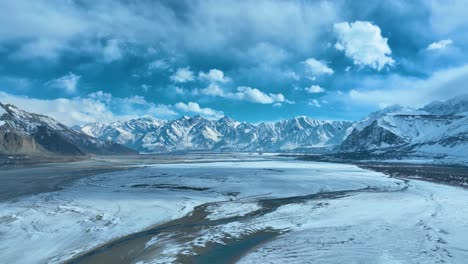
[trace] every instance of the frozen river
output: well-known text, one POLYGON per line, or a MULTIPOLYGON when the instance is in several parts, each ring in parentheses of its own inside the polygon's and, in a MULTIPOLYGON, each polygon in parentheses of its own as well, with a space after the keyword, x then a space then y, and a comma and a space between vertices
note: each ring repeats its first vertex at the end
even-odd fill
POLYGON ((461 188, 419 181, 389 178, 380 173, 361 169, 353 165, 310 162, 270 156, 244 156, 238 159, 179 160, 175 163, 153 163, 127 170, 107 173, 81 178, 61 190, 22 197, 0 203, 0 255, 3 263, 236 263, 465 263, 468 258, 468 192, 461 188))

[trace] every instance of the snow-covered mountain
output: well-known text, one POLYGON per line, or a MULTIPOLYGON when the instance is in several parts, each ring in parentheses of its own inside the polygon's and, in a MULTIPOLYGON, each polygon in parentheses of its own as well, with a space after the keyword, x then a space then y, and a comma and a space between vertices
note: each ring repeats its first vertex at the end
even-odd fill
POLYGON ((358 158, 392 158, 417 157, 448 158, 456 160, 465 160, 468 155, 468 95, 443 102, 434 102, 420 109, 407 108, 395 105, 373 113, 358 122, 334 121, 321 121, 302 116, 277 122, 254 124, 236 121, 228 117, 224 117, 218 120, 209 120, 200 116, 184 117, 174 120, 160 120, 150 117, 114 122, 109 124, 95 123, 71 129, 46 116, 25 112, 11 105, 0 104, 0 154, 41 153, 54 153, 76 155, 91 153, 99 154, 132 153, 131 149, 143 152, 180 151, 191 150, 220 151, 296 151, 314 153, 328 153, 332 152, 351 153, 358 158))
POLYGON ((348 130, 348 135, 340 147, 340 152, 362 152, 385 153, 391 154, 395 156, 399 155, 428 156, 436 158, 443 158, 449 156, 455 158, 462 158, 466 160, 468 153, 468 97, 464 96, 443 102, 434 102, 420 109, 405 108, 400 106, 392 106, 371 114, 367 117, 351 126, 348 130))
POLYGON ((134 151, 128 148, 114 142, 101 140, 70 128, 56 121, 48 116, 30 113, 22 110, 12 105, 5 105, 0 103, 0 154, 50 154, 73 155, 96 154, 125 154, 134 153, 134 151))
POLYGON ((347 130, 352 124, 351 122, 339 121, 319 121, 304 116, 272 123, 263 123, 256 125, 245 122, 238 122, 228 117, 224 117, 218 120, 209 120, 199 116, 193 117, 184 117, 175 120, 165 121, 152 118, 146 118, 136 119, 124 122, 120 121, 105 125, 98 123, 90 124, 80 127, 81 131, 91 136, 106 140, 112 140, 143 152, 173 151, 180 150, 244 151, 312 151, 323 152, 330 151, 335 148, 343 141, 347 130))

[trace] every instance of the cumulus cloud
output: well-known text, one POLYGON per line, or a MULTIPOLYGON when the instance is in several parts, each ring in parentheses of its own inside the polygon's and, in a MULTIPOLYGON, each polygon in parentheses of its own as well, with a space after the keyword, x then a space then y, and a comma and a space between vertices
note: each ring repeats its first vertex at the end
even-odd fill
POLYGON ((170 118, 178 115, 173 106, 148 102, 142 97, 138 96, 121 98, 119 97, 114 97, 110 94, 100 91, 88 95, 84 97, 76 97, 69 99, 65 98, 47 99, 39 99, 22 96, 13 95, 5 92, 0 92, 1 102, 13 104, 20 108, 30 112, 44 114, 50 116, 67 125, 78 125, 96 122, 110 122, 120 120, 125 120, 133 118, 137 118, 144 115, 150 115, 161 118, 170 118))
POLYGON ((334 24, 334 31, 337 36, 337 42, 334 47, 340 51, 344 51, 346 56, 352 59, 355 65, 367 66, 380 71, 387 65, 392 66, 395 62, 390 56, 391 50, 387 42, 387 38, 383 38, 379 27, 367 21, 357 21, 352 23, 344 22, 334 24))
POLYGON ((306 87, 305 90, 308 93, 321 93, 325 92, 325 89, 321 87, 318 85, 311 85, 310 87, 306 87))
POLYGON ((200 90, 199 92, 204 95, 218 96, 223 97, 225 96, 225 92, 224 91, 219 85, 212 83, 207 87, 205 88, 200 90))
POLYGON ((194 102, 182 103, 184 102, 180 102, 175 104, 175 108, 184 112, 189 113, 202 115, 208 118, 213 118, 218 119, 216 118, 220 118, 225 114, 221 111, 217 111, 213 109, 209 108, 202 108, 198 103, 194 102))
POLYGON ((49 81, 47 84, 53 87, 61 89, 68 93, 72 93, 76 92, 79 80, 82 79, 80 78, 82 77, 71 72, 68 74, 53 80, 49 81))
POLYGON ((216 69, 212 69, 207 72, 208 73, 200 72, 199 74, 199 78, 203 80, 207 80, 211 82, 216 82, 225 83, 229 81, 230 79, 224 75, 224 72, 220 70, 216 69))
POLYGON ((236 91, 233 92, 229 91, 224 91, 219 85, 215 84, 210 84, 207 88, 201 89, 199 92, 204 95, 215 96, 234 100, 245 101, 255 103, 265 104, 286 103, 294 103, 291 101, 286 99, 284 95, 280 93, 276 94, 272 93, 265 93, 255 88, 244 86, 237 87, 236 91))
POLYGON ((427 50, 438 50, 445 49, 449 46, 453 44, 453 41, 450 39, 444 39, 446 40, 442 40, 435 42, 434 42, 428 45, 427 50))
POLYGON ((306 68, 306 71, 312 75, 314 77, 316 77, 322 75, 331 75, 335 72, 329 67, 328 67, 326 63, 320 61, 313 58, 308 58, 303 62, 306 68))
POLYGON ((275 94, 271 93, 267 94, 255 88, 248 87, 244 86, 237 88, 237 92, 230 94, 229 96, 235 99, 257 103, 265 104, 282 103, 287 101, 285 97, 281 93, 277 94, 275 94))
POLYGON ((189 67, 184 67, 186 68, 178 68, 176 72, 170 77, 171 80, 178 83, 183 83, 192 81, 195 79, 193 71, 191 71, 189 67))

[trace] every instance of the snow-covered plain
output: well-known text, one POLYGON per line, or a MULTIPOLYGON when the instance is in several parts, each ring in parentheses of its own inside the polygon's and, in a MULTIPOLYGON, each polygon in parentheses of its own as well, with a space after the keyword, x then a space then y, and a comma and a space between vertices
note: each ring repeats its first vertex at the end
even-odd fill
POLYGON ((468 222, 466 218, 468 214, 468 193, 464 190, 452 187, 417 181, 411 181, 407 190, 403 192, 373 193, 362 193, 340 199, 319 201, 327 205, 323 207, 314 207, 318 201, 292 206, 285 206, 265 217, 264 221, 280 228, 288 228, 291 232, 286 232, 277 239, 263 245, 242 259, 239 263, 380 263, 384 264, 403 263, 465 263, 468 258, 468 222))
POLYGON ((125 171, 97 175, 79 180, 63 190, 26 197, 0 204, 0 254, 4 263, 60 263, 105 242, 190 214, 195 206, 209 203, 207 221, 243 216, 261 209, 260 200, 302 196, 331 191, 366 190, 335 198, 313 199, 286 203, 271 212, 220 223, 196 233, 192 239, 183 243, 156 235, 146 243, 146 247, 162 244, 163 249, 149 258, 135 259, 141 263, 171 263, 179 255, 195 255, 197 250, 214 243, 225 244, 226 238, 235 239, 266 230, 274 230, 280 233, 279 237, 260 246, 240 259, 240 263, 303 263, 308 262, 323 263, 461 263, 468 258, 468 193, 463 189, 415 181, 406 182, 390 178, 378 173, 361 169, 353 165, 295 161, 290 159, 269 157, 262 160, 256 157, 254 161, 240 161, 167 164, 157 164, 125 171))

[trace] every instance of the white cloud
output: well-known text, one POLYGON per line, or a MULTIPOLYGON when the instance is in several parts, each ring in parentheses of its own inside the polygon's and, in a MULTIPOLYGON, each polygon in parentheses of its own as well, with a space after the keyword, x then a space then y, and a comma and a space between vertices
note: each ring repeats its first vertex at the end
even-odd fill
POLYGON ((288 78, 292 79, 296 81, 300 80, 300 76, 295 72, 293 71, 289 71, 285 73, 285 76, 288 78))
POLYGON ((281 107, 282 105, 282 103, 275 103, 271 106, 276 107, 281 107))
POLYGON ((445 100, 468 93, 466 89, 466 83, 468 83, 468 64, 462 66, 448 69, 436 72, 427 79, 419 79, 407 77, 393 76, 387 79, 379 80, 363 80, 362 84, 370 88, 353 89, 348 94, 349 97, 345 99, 361 104, 376 105, 380 107, 384 107, 395 104, 414 107, 421 107, 435 100, 445 100))
POLYGON ((334 24, 334 29, 338 40, 334 47, 340 51, 344 51, 346 56, 353 59, 355 65, 367 66, 380 71, 385 65, 393 66, 395 62, 389 55, 391 54, 391 50, 387 43, 387 38, 382 37, 380 28, 367 21, 357 21, 352 23, 344 22, 334 24))
POLYGON ((306 87, 304 90, 308 93, 321 93, 325 92, 325 89, 321 87, 318 85, 313 85, 309 87, 306 87))
POLYGON ((255 88, 247 87, 243 86, 237 88, 237 92, 228 95, 228 97, 231 97, 238 100, 247 101, 256 103, 267 104, 280 103, 288 101, 284 97, 281 93, 277 94, 273 94, 271 93, 267 94, 255 88))
POLYGON ((202 108, 198 103, 194 102, 182 103, 184 102, 180 102, 175 104, 175 108, 182 111, 186 112, 191 113, 202 115, 208 118, 220 118, 224 115, 222 111, 217 111, 213 109, 209 108, 202 108))
POLYGON ((68 93, 72 93, 76 92, 79 80, 82 79, 80 78, 82 77, 71 72, 68 74, 53 80, 49 81, 47 84, 53 87, 57 88, 62 89, 68 93))
POLYGON ((199 91, 201 94, 214 96, 218 96, 222 97, 226 95, 225 94, 223 90, 219 85, 212 83, 209 86, 199 91))
POLYGON ((328 67, 326 63, 317 60, 313 58, 308 58, 302 63, 304 63, 306 67, 306 71, 313 75, 313 77, 316 77, 322 75, 331 75, 335 72, 330 68, 328 67))
POLYGON ((178 68, 176 72, 169 78, 174 82, 183 83, 195 80, 194 79, 194 75, 193 71, 191 71, 189 67, 184 67, 186 68, 178 68))
POLYGON ((211 69, 210 71, 206 73, 202 72, 199 73, 199 78, 203 80, 207 80, 211 82, 216 82, 225 83, 229 81, 230 79, 227 77, 225 77, 224 72, 220 70, 216 69, 211 69))
POLYGON ((283 94, 264 93, 258 89, 250 87, 242 86, 237 88, 236 92, 227 92, 222 89, 219 85, 212 83, 207 87, 198 91, 200 94, 220 97, 234 100, 245 101, 256 103, 264 104, 287 103, 294 103, 286 99, 283 94))
POLYGON ((180 95, 185 94, 185 90, 181 87, 176 86, 174 89, 174 90, 176 93, 177 94, 182 94, 180 95))
POLYGON ((19 59, 23 60, 34 59, 56 60, 58 57, 60 52, 66 49, 63 43, 59 41, 54 39, 44 38, 40 38, 33 41, 28 42, 20 45, 17 51, 11 54, 11 58, 19 59))
POLYGON ((110 122, 118 120, 125 120, 133 118, 137 118, 144 115, 150 115, 162 118, 170 118, 178 115, 173 106, 148 102, 143 97, 138 96, 122 98, 114 97, 110 94, 100 91, 88 95, 85 97, 76 97, 69 99, 65 98, 49 99, 39 99, 9 94, 4 92, 0 92, 1 102, 13 104, 20 108, 30 112, 48 115, 65 124, 70 126, 90 123, 95 122, 110 122))
POLYGON ((162 70, 170 68, 170 65, 166 60, 162 59, 158 59, 153 61, 148 64, 148 70, 152 71, 155 70, 162 70))
MULTIPOLYGON (((179 114, 175 111, 174 111, 172 106, 163 104, 154 104, 150 103, 150 105, 147 111, 146 112, 147 114, 158 117, 165 118, 177 116, 179 114)), ((141 117, 141 116, 142 115, 138 116, 141 117)))
POLYGON ((321 107, 321 105, 319 101, 315 99, 311 99, 311 101, 310 99, 308 103, 311 107, 312 106, 319 108, 321 107))
POLYGON ((427 50, 438 50, 445 49, 449 46, 453 44, 453 41, 450 39, 444 39, 446 40, 441 40, 437 42, 434 42, 429 45, 428 44, 427 50))

